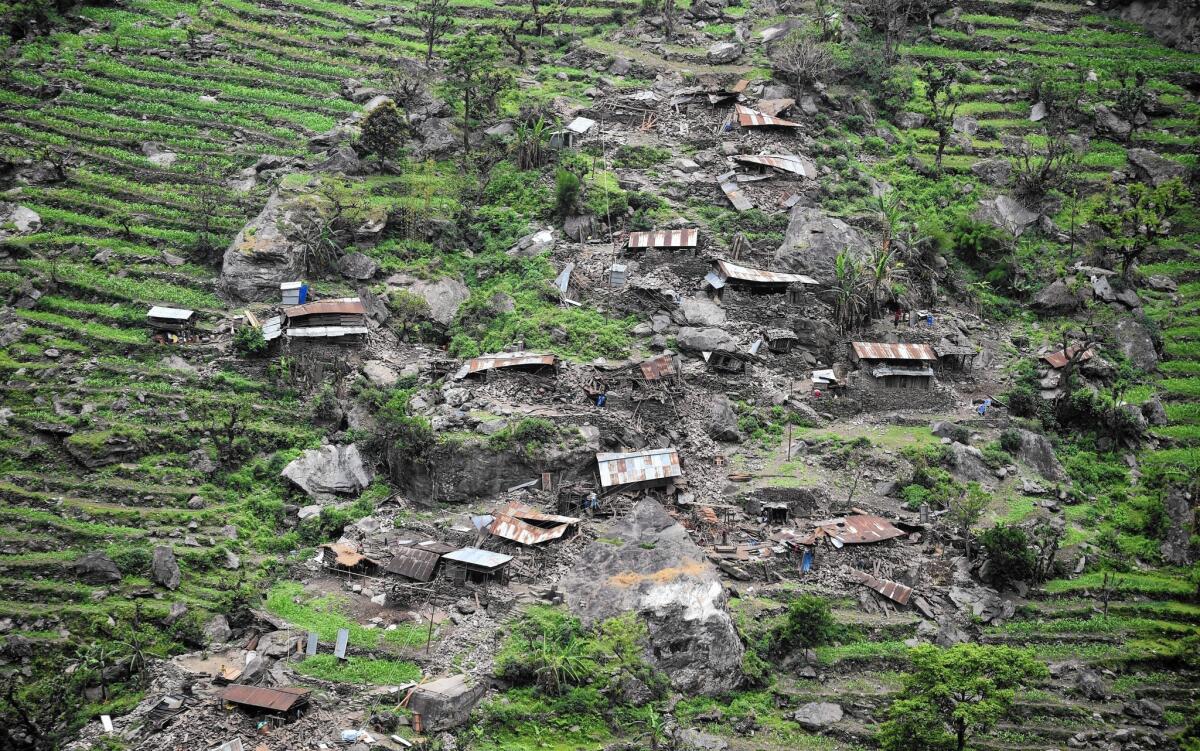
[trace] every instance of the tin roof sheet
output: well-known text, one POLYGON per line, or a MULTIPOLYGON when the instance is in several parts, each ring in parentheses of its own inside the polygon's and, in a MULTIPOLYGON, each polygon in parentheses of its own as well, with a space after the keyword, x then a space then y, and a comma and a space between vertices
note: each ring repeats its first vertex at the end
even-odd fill
POLYGON ((522 352, 508 353, 491 354, 472 359, 465 363, 455 375, 456 380, 473 374, 499 368, 530 366, 553 366, 556 362, 554 354, 538 354, 522 352))
POLYGON ((597 123, 593 120, 585 117, 577 117, 565 126, 567 130, 577 134, 581 134, 585 133, 593 127, 597 123))
POLYGON ((494 569, 504 565, 512 560, 512 556, 472 547, 466 547, 447 554, 442 557, 448 560, 478 566, 484 568, 494 569))
POLYGON ((263 338, 267 341, 273 340, 279 337, 282 333, 282 316, 275 316, 267 319, 263 322, 262 331, 263 338))
POLYGON ((360 299, 356 298, 343 298, 309 303, 283 308, 283 314, 289 319, 319 314, 352 314, 365 315, 366 311, 360 299))
POLYGON ((526 504, 514 501, 509 503, 500 513, 506 514, 521 520, 529 522, 545 522, 570 525, 579 523, 581 519, 577 517, 545 513, 526 504))
POLYGON ((696 247, 698 242, 698 228, 687 228, 687 229, 644 232, 630 232, 627 247, 636 249, 641 248, 673 248, 696 247))
POLYGON ((417 581, 426 582, 432 580, 435 568, 441 557, 437 552, 416 547, 398 546, 393 551, 393 557, 385 567, 386 571, 417 581))
POLYGON ((717 260, 717 267, 726 278, 758 283, 785 284, 796 282, 804 284, 818 284, 817 280, 805 275, 768 271, 743 266, 724 260, 717 260))
POLYGON ((882 517, 870 515, 853 515, 814 523, 817 527, 821 528, 825 533, 847 544, 873 543, 907 535, 882 517))
POLYGON ((735 182, 729 181, 721 181, 720 186, 727 198, 736 210, 740 212, 753 208, 753 204, 735 182))
POLYGON ((662 448, 628 453, 601 453, 596 455, 602 487, 606 487, 668 479, 682 475, 678 454, 675 448, 662 448))
POLYGON ((539 527, 520 519, 501 512, 496 514, 488 529, 490 534, 517 542, 524 545, 536 545, 560 538, 565 534, 570 525, 566 524, 559 524, 549 527, 539 527))
POLYGON ((300 327, 286 329, 287 337, 330 338, 352 335, 364 335, 368 333, 367 327, 363 326, 317 326, 313 327, 300 327))
POLYGON ((937 356, 932 347, 926 344, 852 342, 853 351, 860 359, 875 360, 900 360, 937 361, 937 356))
POLYGON ((638 366, 642 375, 645 380, 650 381, 657 380, 666 377, 678 375, 678 369, 674 356, 669 354, 665 354, 643 361, 638 366))
POLYGON ((801 157, 793 155, 734 155, 734 160, 739 162, 767 166, 783 171, 811 178, 815 178, 817 174, 815 166, 807 160, 801 157))
MULTIPOLYGON (((1046 362, 1053 368, 1060 369, 1066 365, 1069 361, 1080 349, 1080 345, 1072 345, 1066 349, 1051 353, 1042 356, 1041 359, 1046 362)), ((1091 359, 1094 354, 1093 350, 1087 349, 1080 357, 1081 362, 1091 359)))
POLYGON ((735 106, 735 112, 737 116, 739 125, 743 127, 759 127, 763 126, 790 127, 799 128, 801 124, 780 118, 771 116, 739 104, 735 106))
POLYGON ((935 373, 929 366, 919 367, 906 367, 886 366, 875 367, 871 372, 875 378, 893 376, 933 377, 935 373))
POLYGON ((853 572, 860 582, 869 588, 902 605, 907 604, 912 592, 912 588, 894 581, 880 579, 868 573, 855 570, 853 572))
POLYGON ((288 711, 299 705, 306 703, 310 689, 294 687, 284 687, 270 688, 237 684, 233 684, 226 687, 221 694, 221 698, 225 701, 241 705, 282 712, 288 711))
POLYGON ((181 309, 162 306, 152 306, 147 313, 147 318, 156 318, 174 320, 186 320, 195 315, 194 311, 186 309, 181 309))

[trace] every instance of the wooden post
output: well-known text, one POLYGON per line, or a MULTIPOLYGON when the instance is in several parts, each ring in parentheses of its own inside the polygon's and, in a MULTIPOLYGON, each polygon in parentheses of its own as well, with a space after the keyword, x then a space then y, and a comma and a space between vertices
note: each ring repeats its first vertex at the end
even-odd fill
POLYGON ((787 457, 787 461, 790 462, 792 457, 793 428, 792 423, 789 420, 788 427, 788 436, 787 457))
POLYGON ((436 607, 431 604, 431 608, 429 616, 429 625, 427 637, 427 642, 425 650, 427 656, 430 650, 434 620, 434 616, 436 612, 436 607))

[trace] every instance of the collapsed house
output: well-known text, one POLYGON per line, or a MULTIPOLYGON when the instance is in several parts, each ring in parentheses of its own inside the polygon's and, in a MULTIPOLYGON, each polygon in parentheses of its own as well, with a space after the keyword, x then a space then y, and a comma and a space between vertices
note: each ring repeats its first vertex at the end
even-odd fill
POLYGON ((787 293, 792 285, 819 285, 817 280, 806 275, 762 270, 739 265, 723 259, 716 259, 713 268, 705 277, 705 282, 720 295, 726 287, 741 289, 757 294, 780 294, 787 293))
POLYGON ((870 379, 868 383, 886 388, 915 389, 931 389, 935 373, 931 365, 938 362, 938 357, 932 347, 926 344, 884 343, 851 342, 851 359, 861 366, 861 371, 870 379))
POLYGON ((934 345, 934 350, 938 358, 939 369, 966 370, 970 368, 977 353, 975 347, 967 345, 957 345, 944 341, 934 345))
POLYGON ((769 169, 813 179, 817 178, 817 171, 815 166, 811 161, 795 155, 783 154, 781 155, 735 155, 732 159, 741 164, 750 165, 764 172, 769 169))
POLYGON ((1055 370, 1060 370, 1073 360, 1077 363, 1085 362, 1091 359, 1094 355, 1094 351, 1090 348, 1080 352, 1082 346, 1077 344, 1071 346, 1064 350, 1060 350, 1040 356, 1040 360, 1046 363, 1051 368, 1055 370))
POLYGON ((455 381, 474 376, 486 377, 490 371, 495 370, 507 369, 537 374, 543 374, 554 371, 556 364, 556 356, 549 354, 540 354, 521 352, 491 354, 467 360, 454 375, 455 381))
POLYGON ((368 332, 366 321, 366 310, 359 298, 340 298, 324 301, 307 303, 283 308, 283 332, 288 338, 323 339, 345 341, 361 341, 368 332))
POLYGON ((672 485, 675 479, 683 475, 678 454, 675 448, 659 448, 625 453, 598 453, 596 457, 601 487, 606 491, 619 490, 635 490, 672 485))
POLYGON ((750 355, 736 352, 718 350, 716 351, 703 351, 701 354, 708 370, 722 373, 737 374, 745 371, 750 355))
POLYGON ((546 514, 525 504, 513 501, 495 514, 492 520, 482 529, 491 535, 529 546, 536 545, 559 539, 568 539, 576 534, 581 519, 576 517, 546 514))
POLYGON ((220 695, 222 700, 228 704, 259 713, 271 714, 283 719, 295 719, 307 708, 310 689, 288 686, 273 688, 235 684, 231 684, 224 689, 220 695))
POLYGON ((630 232, 626 246, 631 250, 643 249, 667 249, 696 248, 698 244, 699 232, 697 228, 689 228, 685 229, 638 232, 630 232))
POLYGON ((385 572, 416 582, 425 583, 432 581, 436 575, 443 556, 458 549, 451 545, 433 540, 416 541, 412 540, 400 540, 392 550, 392 557, 384 567, 385 572))
POLYGON ((468 680, 464 673, 420 684, 414 688, 409 699, 408 707, 413 714, 412 723, 415 730, 425 733, 434 733, 458 726, 466 722, 472 710, 486 692, 486 684, 468 680))
POLYGON ((837 549, 845 545, 870 544, 908 535, 882 517, 866 514, 858 514, 813 522, 814 530, 808 535, 794 540, 798 545, 811 546, 822 540, 827 540, 837 549))
POLYGON ((789 329, 775 328, 766 331, 764 336, 770 351, 777 354, 786 354, 790 352, 798 338, 795 332, 789 329))
POLYGON ((345 543, 327 543, 320 546, 321 564, 328 568, 348 573, 369 574, 380 568, 380 562, 365 555, 352 545, 345 543))
POLYGON ((746 128, 759 127, 771 127, 800 128, 800 124, 782 118, 771 116, 745 106, 738 104, 735 107, 735 114, 739 125, 746 128))
POLYGON ((447 566, 449 575, 453 582, 460 585, 468 582, 482 584, 492 582, 506 584, 509 576, 508 567, 512 560, 512 556, 472 547, 467 547, 446 554, 441 557, 447 566))
POLYGON ((597 124, 594 120, 584 117, 576 117, 561 130, 555 131, 550 134, 548 142, 548 147, 555 150, 562 149, 575 149, 583 135, 597 124))
POLYGON ((197 317, 196 311, 174 308, 156 305, 150 308, 146 315, 147 322, 153 332, 154 337, 162 341, 174 343, 189 336, 194 330, 197 317))

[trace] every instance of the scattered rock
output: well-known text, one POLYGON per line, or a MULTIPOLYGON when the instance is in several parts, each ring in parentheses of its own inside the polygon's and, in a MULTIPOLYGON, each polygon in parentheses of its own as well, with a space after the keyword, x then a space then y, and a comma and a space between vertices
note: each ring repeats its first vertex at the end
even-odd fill
POLYGON ((146 142, 141 145, 141 152, 146 156, 149 161, 157 166, 166 168, 172 166, 178 158, 177 154, 165 148, 161 144, 154 142, 146 142))
POLYGON ((372 385, 383 388, 390 388, 396 385, 399 379, 399 374, 392 368, 383 362, 378 360, 369 360, 362 367, 362 373, 372 385))
POLYGON ((1095 128, 1097 132, 1124 141, 1132 131, 1132 124, 1116 115, 1106 105, 1099 104, 1094 107, 1095 128))
POLYGON ((1121 352, 1138 370, 1148 374, 1157 371, 1159 360, 1153 337, 1149 329, 1141 322, 1134 318, 1126 316, 1118 319, 1113 328, 1113 336, 1121 352))
POLYGON ((1144 148, 1132 148, 1127 151, 1127 159, 1135 174, 1138 179, 1157 187, 1170 180, 1184 178, 1186 171, 1185 165, 1161 156, 1155 152, 1144 148))
POLYGON ((366 488, 372 479, 373 473, 368 465, 364 463, 356 445, 326 445, 316 449, 307 450, 283 469, 281 475, 290 480, 310 496, 317 497, 339 494, 355 494, 366 488))
POLYGON ((12 203, 0 201, 0 241, 16 236, 36 232, 41 228, 41 218, 39 214, 27 207, 12 203))
POLYGON ((840 722, 843 717, 843 709, 839 704, 824 702, 813 702, 801 706, 792 717, 801 727, 807 730, 820 730, 840 722))
POLYGON ((171 590, 178 589, 181 578, 181 572, 171 547, 167 546, 155 546, 153 553, 150 578, 153 582, 171 590))
POLYGON ((1025 230, 1029 226, 1037 220, 1038 214, 1027 209, 1014 199, 1008 196, 1002 195, 989 199, 981 200, 978 208, 972 217, 977 221, 985 222, 1004 230, 1015 237, 1019 237, 1025 230))
POLYGON ((1036 469, 1044 479, 1054 482, 1061 482, 1066 480, 1066 474, 1055 453, 1053 445, 1046 436, 1023 429, 1017 429, 1020 435, 1020 446, 1017 452, 1017 457, 1036 469))
POLYGON ((707 49, 706 56, 707 61, 712 64, 727 64, 736 61, 742 54, 743 49, 740 44, 729 42, 718 42, 707 49))
POLYGON ((970 169, 972 173, 982 181, 992 186, 1004 186, 1010 182, 1012 174, 1012 165, 1008 159, 998 157, 978 161, 973 164, 970 169))
POLYGON ((926 123, 928 118, 924 114, 913 112, 902 112, 895 116, 894 122, 897 127, 903 130, 910 130, 922 127, 926 123))
POLYGON ((377 273, 379 266, 375 260, 360 252, 353 252, 344 255, 338 259, 336 266, 338 271, 345 277, 354 280, 363 281, 371 279, 377 273))
POLYGON ((685 321, 689 326, 706 327, 722 326, 726 321, 726 311, 706 295, 696 295, 691 297, 685 298, 681 301, 680 308, 685 321))
POLYGON ((429 316, 431 320, 443 326, 449 326, 453 321, 460 307, 470 296, 470 289, 460 280, 446 277, 432 281, 421 279, 404 274, 397 274, 388 278, 387 283, 390 289, 403 289, 423 299, 429 308, 429 316))
POLYGON ((713 398, 710 410, 710 419, 709 434, 714 440, 735 443, 740 442, 742 437, 738 429, 738 418, 733 404, 724 394, 713 398))
POLYGON ((86 554, 72 564, 76 578, 85 583, 92 584, 103 584, 119 582, 123 576, 117 564, 103 553, 98 551, 93 551, 86 554))
POLYGON ((1051 314, 1057 314, 1074 312, 1083 306, 1085 299, 1085 294, 1082 289, 1074 288, 1074 285, 1065 279, 1058 279, 1040 291, 1032 300, 1031 306, 1036 312, 1051 314))

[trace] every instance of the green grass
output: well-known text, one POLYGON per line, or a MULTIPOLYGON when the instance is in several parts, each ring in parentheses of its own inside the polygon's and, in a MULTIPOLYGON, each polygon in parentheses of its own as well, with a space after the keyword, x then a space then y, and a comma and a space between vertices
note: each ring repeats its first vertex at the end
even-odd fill
POLYGON ((348 629, 351 644, 366 647, 376 647, 382 642, 397 646, 413 646, 425 644, 428 630, 414 624, 402 624, 396 629, 388 631, 364 628, 344 614, 346 599, 337 595, 314 597, 305 593, 302 585, 294 582, 280 582, 269 592, 266 602, 267 610, 303 629, 317 632, 322 641, 335 640, 339 629, 348 629))
MULTIPOLYGON (((1123 573, 1117 574, 1122 591, 1152 596, 1175 596, 1184 597, 1195 593, 1195 587, 1191 585, 1181 576, 1173 576, 1168 572, 1154 572, 1152 573, 1123 573)), ((1103 585, 1103 572, 1096 571, 1086 573, 1074 579, 1058 579, 1047 582, 1043 589, 1050 594, 1060 594, 1078 592, 1082 590, 1099 590, 1103 585)))
POLYGON ((328 681, 361 685, 396 685, 419 681, 422 675, 421 669, 415 663, 380 659, 369 659, 352 656, 342 661, 330 654, 317 654, 293 665, 299 673, 328 681))

